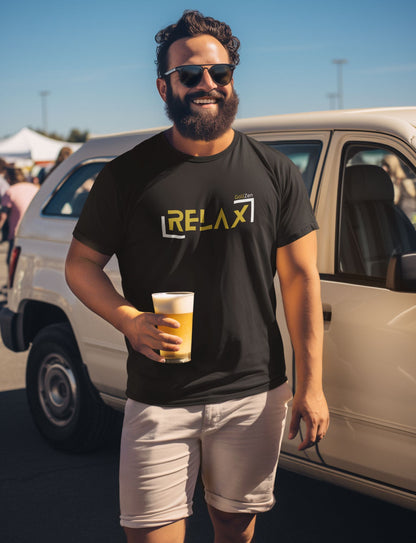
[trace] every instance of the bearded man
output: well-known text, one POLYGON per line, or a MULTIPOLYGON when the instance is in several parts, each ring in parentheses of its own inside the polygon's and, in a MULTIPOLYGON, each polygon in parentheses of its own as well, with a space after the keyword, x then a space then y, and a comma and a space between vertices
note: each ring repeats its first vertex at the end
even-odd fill
POLYGON ((227 24, 188 10, 179 21, 156 34, 158 75, 157 87, 173 126, 110 162, 96 180, 75 230, 65 269, 71 290, 91 309, 125 334, 128 351, 127 399, 121 445, 120 470, 121 522, 129 542, 184 543, 186 520, 192 513, 192 499, 199 469, 217 543, 252 541, 257 514, 274 506, 274 481, 287 409, 292 393, 287 383, 282 343, 276 320, 276 302, 272 279, 278 271, 297 367, 297 387, 292 408, 291 438, 297 434, 301 417, 307 425, 301 448, 306 448, 323 438, 328 426, 328 411, 322 388, 322 310, 316 261, 316 224, 300 173, 286 157, 231 128, 239 104, 232 77, 239 61, 239 42, 227 24), (176 320, 153 312, 152 292, 189 291, 195 292, 194 325, 191 362, 173 364, 159 352, 179 351, 181 340, 174 332, 180 325, 176 320), (118 257, 124 296, 117 293, 103 269, 113 253, 118 257), (170 335, 157 327, 163 325, 171 329, 170 335))

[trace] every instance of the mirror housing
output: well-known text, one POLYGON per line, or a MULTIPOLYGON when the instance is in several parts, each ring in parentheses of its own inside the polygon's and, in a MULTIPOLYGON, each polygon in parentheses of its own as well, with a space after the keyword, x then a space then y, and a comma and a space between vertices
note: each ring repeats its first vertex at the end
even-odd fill
POLYGON ((401 254, 393 255, 390 259, 387 272, 386 283, 387 288, 394 291, 405 292, 416 292, 416 253, 407 253, 405 254, 401 254))

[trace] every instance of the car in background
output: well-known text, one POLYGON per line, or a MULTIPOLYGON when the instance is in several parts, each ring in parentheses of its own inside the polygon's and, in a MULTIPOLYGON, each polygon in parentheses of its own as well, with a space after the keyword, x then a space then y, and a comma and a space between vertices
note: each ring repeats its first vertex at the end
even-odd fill
MULTIPOLYGON (((288 155, 301 171, 320 227, 318 234, 318 264, 321 280, 324 327, 324 385, 332 423, 325 439, 307 451, 297 451, 301 438, 291 442, 284 433, 281 466, 415 509, 416 505, 416 107, 336 111, 274 116, 236 121, 234 127, 288 155)), ((56 448, 81 451, 98 446, 106 436, 116 409, 122 411, 125 401, 126 371, 126 347, 121 334, 83 306, 67 287, 64 276, 64 263, 75 224, 97 174, 108 161, 156 133, 158 129, 92 138, 55 170, 47 179, 32 202, 20 226, 11 264, 7 306, 0 314, 3 343, 13 351, 29 350, 26 385, 31 414, 42 435, 56 448)), ((288 379, 294 389, 295 371, 292 348, 278 296, 278 318, 284 340, 288 379)), ((121 293, 121 285, 117 261, 113 256, 105 270, 121 293)))

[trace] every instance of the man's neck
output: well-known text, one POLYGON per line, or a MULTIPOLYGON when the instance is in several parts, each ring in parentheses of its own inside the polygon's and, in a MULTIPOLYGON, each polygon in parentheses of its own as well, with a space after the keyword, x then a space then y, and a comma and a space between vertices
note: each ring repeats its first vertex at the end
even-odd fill
POLYGON ((234 138, 234 130, 230 128, 228 131, 218 138, 212 141, 194 140, 184 137, 181 135, 175 126, 167 131, 167 139, 172 146, 179 151, 185 154, 193 156, 211 156, 220 153, 230 146, 234 138))

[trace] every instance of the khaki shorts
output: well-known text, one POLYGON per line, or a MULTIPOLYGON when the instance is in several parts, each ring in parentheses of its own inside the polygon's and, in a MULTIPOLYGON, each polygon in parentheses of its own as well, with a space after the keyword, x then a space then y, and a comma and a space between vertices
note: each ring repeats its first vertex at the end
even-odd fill
POLYGON ((276 389, 240 399, 200 406, 174 407, 151 406, 131 400, 127 400, 121 443, 120 468, 120 493, 121 525, 132 528, 159 527, 192 515, 192 499, 197 478, 200 468, 205 490, 205 499, 208 504, 221 511, 235 513, 256 513, 269 510, 275 503, 273 492, 275 476, 287 411, 287 404, 292 396, 289 385, 285 383, 276 389))

